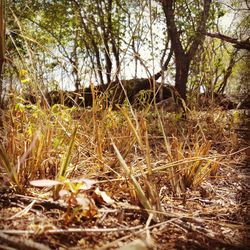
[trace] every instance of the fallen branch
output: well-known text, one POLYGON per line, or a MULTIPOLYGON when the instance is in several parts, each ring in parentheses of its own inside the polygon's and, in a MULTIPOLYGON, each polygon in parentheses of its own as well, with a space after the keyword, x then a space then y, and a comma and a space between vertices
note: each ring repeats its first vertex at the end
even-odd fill
POLYGON ((30 239, 21 239, 14 237, 10 237, 10 236, 5 234, 5 233, 0 232, 0 240, 2 244, 6 244, 6 246, 15 248, 16 249, 34 250, 50 250, 50 248, 40 243, 35 242, 30 239))
POLYGON ((0 195, 0 203, 2 203, 6 206, 10 204, 16 203, 20 203, 21 202, 25 204, 32 202, 36 203, 32 206, 34 207, 41 206, 47 209, 59 209, 65 211, 66 211, 67 207, 67 205, 59 202, 58 201, 46 200, 41 199, 29 196, 27 196, 16 194, 11 194, 10 196, 6 196, 0 195))
MULTIPOLYGON (((137 230, 142 228, 144 226, 140 225, 138 226, 127 228, 77 228, 59 229, 54 229, 42 231, 45 233, 48 234, 54 234, 73 233, 108 233, 112 232, 131 231, 137 231, 137 230)), ((1 233, 8 234, 18 235, 27 234, 37 234, 37 232, 33 230, 0 230, 0 235, 1 233)))

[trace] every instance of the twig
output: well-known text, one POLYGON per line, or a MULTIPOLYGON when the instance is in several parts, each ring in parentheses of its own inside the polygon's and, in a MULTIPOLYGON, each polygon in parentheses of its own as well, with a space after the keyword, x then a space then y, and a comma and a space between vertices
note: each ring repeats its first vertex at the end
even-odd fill
POLYGON ((11 220, 18 217, 21 217, 29 212, 32 208, 36 201, 34 199, 32 202, 21 211, 16 214, 10 217, 12 218, 10 218, 11 220))
MULTIPOLYGON (((142 228, 142 224, 138 226, 127 228, 75 228, 61 229, 57 229, 45 230, 44 233, 49 234, 54 234, 73 233, 108 233, 112 232, 131 231, 135 231, 142 228)), ((32 230, 0 230, 0 235, 1 233, 17 235, 26 234, 36 234, 36 231, 32 230)))
POLYGON ((0 241, 5 244, 6 244, 10 247, 14 247, 16 249, 34 250, 50 250, 50 248, 40 243, 35 242, 29 239, 19 239, 15 237, 10 237, 10 236, 5 234, 1 232, 0 233, 0 241))
MULTIPOLYGON (((200 226, 196 226, 192 224, 187 222, 187 220, 183 219, 185 220, 180 219, 182 220, 177 220, 173 221, 173 223, 179 226, 188 231, 196 232, 214 242, 221 245, 227 249, 232 248, 238 250, 236 249, 241 249, 240 246, 236 246, 228 243, 222 240, 221 241, 221 236, 205 228, 200 226)), ((196 223, 198 221, 192 221, 196 223)))
POLYGON ((152 221, 153 217, 153 213, 150 213, 147 221, 145 226, 146 234, 146 242, 148 246, 152 247, 153 245, 153 243, 152 238, 150 234, 150 230, 149 227, 152 221))
POLYGON ((40 206, 44 207, 48 209, 59 209, 64 211, 68 208, 67 207, 66 205, 59 202, 54 201, 46 200, 41 199, 30 196, 26 196, 17 194, 11 194, 11 196, 9 197, 1 196, 0 198, 0 202, 10 203, 19 201, 18 202, 22 201, 24 203, 34 202, 33 207, 40 206))
MULTIPOLYGON (((118 239, 113 241, 113 242, 108 243, 105 245, 99 248, 96 249, 98 250, 105 250, 111 248, 109 247, 114 247, 116 245, 120 242, 124 240, 130 239, 133 234, 128 234, 130 235, 126 235, 118 239)), ((162 226, 166 226, 167 224, 171 223, 175 220, 177 219, 175 218, 162 222, 156 224, 148 227, 149 228, 145 228, 145 227, 140 230, 139 230, 136 232, 133 233, 136 235, 137 235, 143 232, 145 232, 145 230, 147 230, 162 226)))

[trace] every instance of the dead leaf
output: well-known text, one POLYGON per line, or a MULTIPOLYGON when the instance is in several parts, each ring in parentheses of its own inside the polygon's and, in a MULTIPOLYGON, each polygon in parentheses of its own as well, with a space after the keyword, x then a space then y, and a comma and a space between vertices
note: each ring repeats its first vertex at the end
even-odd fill
POLYGON ((41 179, 39 180, 34 180, 30 181, 30 183, 32 186, 39 187, 49 187, 58 185, 63 183, 62 182, 54 180, 46 179, 41 179))
POLYGON ((101 192, 99 188, 96 188, 94 193, 96 193, 94 194, 98 197, 94 197, 98 200, 97 201, 101 203, 112 204, 115 202, 110 196, 108 196, 106 192, 102 191, 101 192))

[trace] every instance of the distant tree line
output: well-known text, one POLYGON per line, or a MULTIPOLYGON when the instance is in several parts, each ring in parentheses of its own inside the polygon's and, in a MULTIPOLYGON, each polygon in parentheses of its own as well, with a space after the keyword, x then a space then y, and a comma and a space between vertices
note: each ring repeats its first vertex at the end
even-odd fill
MULTIPOLYGON (((218 31, 217 21, 226 14, 228 10, 220 1, 202 0, 189 2, 185 0, 136 1, 132 0, 74 0, 28 1, 17 0, 13 1, 0 1, 0 94, 2 99, 7 90, 18 89, 33 94, 47 93, 60 90, 60 81, 73 81, 76 93, 84 89, 90 89, 85 83, 99 85, 102 90, 116 86, 120 94, 128 97, 130 102, 142 90, 156 90, 160 81, 162 86, 162 93, 168 88, 166 78, 174 79, 175 90, 180 98, 186 101, 193 96, 199 96, 201 89, 213 97, 215 93, 224 93, 228 83, 228 79, 234 74, 235 65, 246 58, 247 54, 240 51, 249 51, 250 44, 247 35, 249 16, 246 12, 250 10, 246 2, 241 10, 243 14, 239 22, 242 33, 238 37, 225 35, 218 31), (135 71, 128 87, 124 70, 129 64, 134 66, 135 71), (138 64, 145 72, 147 77, 143 79, 138 78, 138 64), (224 42, 234 45, 225 48, 224 42), (7 26, 7 36, 5 32, 5 19, 7 26), (149 49, 147 53, 142 54, 145 49, 149 49), (125 88, 118 87, 125 83, 125 88), (5 64, 5 70, 3 75, 3 64, 5 64)), ((168 98, 171 91, 167 94, 155 94, 157 98, 168 98)))

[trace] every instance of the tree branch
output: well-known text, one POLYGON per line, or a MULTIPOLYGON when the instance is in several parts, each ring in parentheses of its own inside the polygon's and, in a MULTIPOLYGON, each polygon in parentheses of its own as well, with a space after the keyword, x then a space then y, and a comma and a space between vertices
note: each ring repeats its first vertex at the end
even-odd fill
POLYGON ((197 28, 197 32, 191 45, 189 51, 188 49, 187 53, 189 60, 193 60, 192 59, 197 50, 199 46, 200 45, 202 44, 205 37, 204 34, 206 30, 207 19, 208 19, 211 2, 211 0, 204 0, 203 6, 203 10, 200 14, 199 18, 200 20, 197 28))
POLYGON ((171 41, 171 45, 174 51, 176 57, 183 57, 185 56, 185 52, 181 43, 180 34, 178 31, 175 21, 174 16, 174 5, 175 1, 171 0, 162 0, 163 11, 164 11, 166 19, 167 25, 167 29, 169 37, 171 41))
POLYGON ((163 65, 162 64, 162 69, 153 76, 154 79, 157 80, 163 75, 163 72, 167 70, 168 66, 173 55, 173 49, 171 45, 170 51, 167 58, 166 59, 163 65))
POLYGON ((244 41, 240 41, 236 38, 234 38, 218 33, 205 33, 205 35, 213 38, 217 38, 226 42, 233 44, 234 47, 238 49, 245 49, 249 51, 250 51, 250 46, 249 37, 248 39, 244 41))

